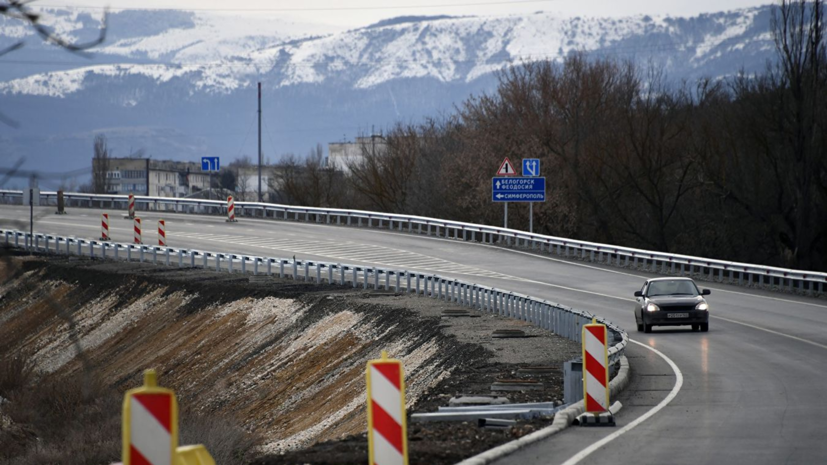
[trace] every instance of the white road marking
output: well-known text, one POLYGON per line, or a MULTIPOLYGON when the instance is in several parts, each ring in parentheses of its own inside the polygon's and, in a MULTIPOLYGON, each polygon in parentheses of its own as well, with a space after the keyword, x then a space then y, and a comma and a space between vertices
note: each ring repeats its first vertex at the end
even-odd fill
POLYGON ((781 336, 818 347, 825 349, 827 349, 827 345, 820 344, 813 341, 784 333, 777 331, 746 323, 741 322, 718 316, 714 316, 710 315, 711 319, 712 318, 723 320, 732 323, 755 329, 769 333, 781 336))
POLYGON ((584 449, 567 460, 561 465, 575 465, 579 463, 584 459, 613 440, 633 429, 657 413, 665 407, 677 396, 681 389, 683 384, 683 374, 674 362, 664 354, 658 350, 645 344, 630 339, 631 342, 652 351, 668 363, 676 377, 676 382, 669 394, 659 403, 654 407, 624 427, 584 449))

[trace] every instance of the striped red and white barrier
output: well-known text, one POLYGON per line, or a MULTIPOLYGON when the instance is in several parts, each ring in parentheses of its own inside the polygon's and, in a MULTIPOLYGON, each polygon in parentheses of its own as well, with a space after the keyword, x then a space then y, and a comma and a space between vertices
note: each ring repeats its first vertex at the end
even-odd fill
POLYGON ((369 361, 367 369, 367 384, 369 460, 370 465, 408 465, 408 457, 405 400, 404 371, 401 361, 387 358, 387 354, 383 350, 381 359, 369 361))
POLYGON ((227 222, 236 222, 235 214, 234 199, 232 196, 229 196, 227 200, 227 211, 228 217, 227 222))
POLYGON ((583 377, 585 412, 596 413, 606 412, 609 408, 609 381, 607 335, 607 326, 598 323, 593 319, 593 323, 582 326, 582 337, 583 377))
POLYGON ((158 387, 155 370, 147 370, 144 374, 144 383, 142 387, 130 390, 126 393, 123 405, 123 444, 122 457, 123 465, 175 465, 178 442, 178 407, 174 392, 169 389, 158 387))
POLYGON ((130 193, 128 199, 128 217, 130 218, 134 218, 135 216, 135 200, 134 195, 130 193))
POLYGON ((110 241, 109 226, 109 215, 104 212, 101 216, 101 235, 100 240, 105 241, 110 241))
POLYGON ((167 246, 166 239, 165 220, 161 219, 159 220, 158 221, 158 245, 161 246, 167 246))
POLYGON ((142 244, 141 218, 136 217, 133 219, 134 241, 135 244, 142 244))

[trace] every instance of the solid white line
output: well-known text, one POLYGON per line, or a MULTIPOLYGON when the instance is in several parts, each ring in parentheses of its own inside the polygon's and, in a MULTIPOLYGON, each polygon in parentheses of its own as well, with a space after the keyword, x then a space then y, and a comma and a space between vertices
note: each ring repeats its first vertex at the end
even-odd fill
POLYGON ((683 377, 682 373, 675 363, 663 353, 652 347, 630 339, 631 342, 654 352, 667 362, 673 371, 676 377, 676 382, 669 394, 657 405, 624 427, 577 453, 561 465, 575 465, 605 445, 629 431, 633 429, 657 413, 669 404, 677 395, 681 389, 683 384, 683 377))
POLYGON ((825 349, 827 349, 827 345, 825 345, 795 336, 772 330, 754 325, 737 321, 722 317, 718 316, 710 316, 710 317, 726 321, 732 323, 748 327, 769 333, 781 336, 818 347, 825 349))

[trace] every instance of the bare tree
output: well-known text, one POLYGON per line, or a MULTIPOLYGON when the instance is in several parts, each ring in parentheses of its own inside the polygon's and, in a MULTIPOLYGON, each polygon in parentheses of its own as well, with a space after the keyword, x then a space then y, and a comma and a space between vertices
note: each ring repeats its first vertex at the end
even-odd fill
POLYGON ((109 178, 110 164, 110 153, 105 135, 99 134, 95 136, 93 147, 94 151, 93 160, 93 167, 92 190, 98 194, 104 194, 109 192, 111 187, 111 182, 109 178))
MULTIPOLYGON (((56 34, 41 22, 42 16, 28 7, 33 0, 12 0, 5 2, 0 1, 0 16, 16 19, 31 26, 43 40, 62 48, 67 51, 84 57, 88 57, 87 51, 92 48, 104 42, 106 37, 108 12, 105 11, 101 21, 101 27, 99 35, 96 39, 83 43, 76 43, 65 39, 56 34)), ((21 40, 4 49, 0 49, 0 57, 20 49, 24 46, 24 41, 21 40)), ((13 127, 19 127, 18 122, 0 112, 0 122, 13 127)))
POLYGON ((324 152, 322 145, 318 144, 302 163, 295 155, 290 154, 284 157, 278 167, 274 169, 273 180, 274 189, 280 194, 281 200, 287 203, 320 207, 343 207, 348 205, 349 196, 343 174, 325 163, 324 152))

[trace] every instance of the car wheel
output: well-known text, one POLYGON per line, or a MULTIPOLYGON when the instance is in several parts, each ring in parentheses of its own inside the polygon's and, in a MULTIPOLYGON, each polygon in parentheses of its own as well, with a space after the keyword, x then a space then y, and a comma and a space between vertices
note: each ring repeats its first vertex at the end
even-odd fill
POLYGON ((652 331, 652 325, 650 324, 644 324, 644 333, 651 333, 652 331))
POLYGON ((708 332, 709 328, 709 323, 702 323, 701 325, 700 323, 700 328, 701 332, 708 332))
POLYGON ((639 332, 643 332, 644 330, 644 325, 639 323, 637 325, 637 331, 639 332))
POLYGON ((698 332, 700 329, 700 325, 698 324, 692 324, 692 331, 694 332, 698 332))

